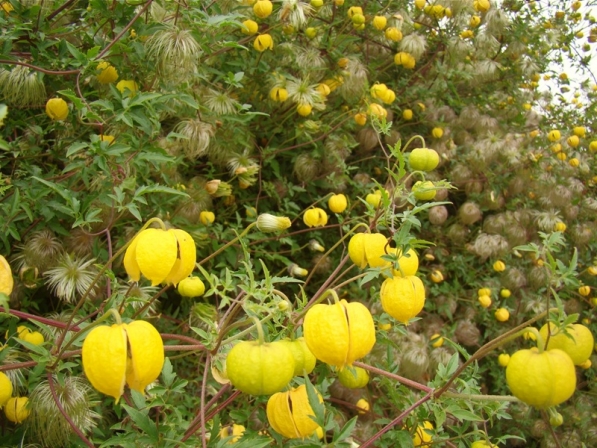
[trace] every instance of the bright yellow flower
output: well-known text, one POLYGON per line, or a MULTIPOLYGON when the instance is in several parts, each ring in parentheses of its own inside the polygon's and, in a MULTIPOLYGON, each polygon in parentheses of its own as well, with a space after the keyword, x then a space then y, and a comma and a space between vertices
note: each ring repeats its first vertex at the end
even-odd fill
POLYGON ((164 350, 162 338, 157 330, 150 323, 143 321, 134 321, 128 324, 124 323, 110 326, 102 325, 91 330, 85 339, 82 348, 82 361, 85 374, 94 388, 100 392, 113 397, 117 403, 124 391, 125 383, 130 388, 142 393, 149 384, 156 380, 160 373, 164 362, 164 350))
POLYGON ((118 78, 118 73, 116 69, 109 63, 105 61, 98 63, 97 68, 100 72, 97 76, 98 81, 102 84, 107 84, 115 82, 118 78))
POLYGON ((144 230, 132 240, 126 251, 124 258, 124 266, 131 280, 140 281, 141 274, 150 280, 153 286, 163 283, 177 285, 180 281, 189 276, 195 267, 196 257, 196 249, 194 240, 188 233, 180 229, 172 229, 166 230, 151 228, 144 230))
POLYGON ((303 216, 303 220, 305 224, 309 227, 322 227, 326 225, 328 220, 328 217, 326 213, 323 209, 315 207, 307 210, 303 216))
POLYGON ((254 49, 260 52, 263 52, 267 50, 273 50, 274 44, 272 37, 268 34, 261 34, 255 38, 253 46, 254 46, 254 49))
POLYGON ((69 113, 68 105, 63 99, 59 98, 53 98, 48 100, 46 104, 46 114, 53 120, 58 121, 62 121, 66 119, 69 113))

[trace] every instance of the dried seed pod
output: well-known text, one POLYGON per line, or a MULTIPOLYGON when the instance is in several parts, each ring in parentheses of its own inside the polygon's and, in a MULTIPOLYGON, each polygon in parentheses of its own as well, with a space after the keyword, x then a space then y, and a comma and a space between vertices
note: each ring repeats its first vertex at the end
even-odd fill
POLYGON ((449 214, 447 209, 444 205, 435 206, 430 208, 428 214, 429 212, 429 221, 434 225, 440 226, 444 224, 447 219, 449 214))
POLYGON ((468 320, 459 320, 455 332, 455 336, 459 343, 466 346, 478 346, 481 335, 480 331, 477 327, 472 321, 468 320))
POLYGON ((458 211, 458 216, 461 222, 465 225, 471 225, 478 221, 482 218, 482 213, 478 205, 472 201, 468 201, 461 205, 458 211))

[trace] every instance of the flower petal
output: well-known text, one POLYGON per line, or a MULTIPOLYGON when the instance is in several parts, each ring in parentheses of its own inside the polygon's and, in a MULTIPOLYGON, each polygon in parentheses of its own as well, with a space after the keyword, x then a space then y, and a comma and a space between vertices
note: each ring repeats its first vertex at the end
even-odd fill
POLYGON ((178 251, 177 239, 175 233, 158 229, 149 228, 143 231, 137 236, 136 255, 136 260, 142 274, 152 282, 152 286, 162 283, 172 270, 177 259, 178 251))
POLYGON ((162 339, 159 333, 154 326, 145 321, 134 321, 125 327, 130 351, 126 375, 126 381, 129 387, 142 393, 149 384, 156 380, 161 372, 164 362, 164 348, 162 339))
POLYGON ((189 276, 195 267, 196 259, 196 247, 192 236, 185 231, 180 229, 171 229, 167 232, 174 234, 176 238, 178 246, 178 253, 177 258, 169 274, 162 282, 166 284, 172 283, 176 285, 181 281, 189 276))

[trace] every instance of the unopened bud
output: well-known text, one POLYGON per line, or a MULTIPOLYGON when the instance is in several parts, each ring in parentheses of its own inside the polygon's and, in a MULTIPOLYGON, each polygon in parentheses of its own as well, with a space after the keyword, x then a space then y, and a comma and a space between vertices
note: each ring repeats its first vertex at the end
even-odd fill
POLYGON ((272 215, 267 213, 263 213, 258 216, 256 221, 258 229, 263 232, 272 232, 283 231, 291 226, 291 220, 287 217, 280 217, 272 215))

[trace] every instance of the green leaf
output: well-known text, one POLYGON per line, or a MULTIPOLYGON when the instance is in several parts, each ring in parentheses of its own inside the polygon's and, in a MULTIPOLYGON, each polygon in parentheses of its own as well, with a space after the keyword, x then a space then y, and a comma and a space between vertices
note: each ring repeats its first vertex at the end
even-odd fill
POLYGON ((319 396, 315 388, 310 381, 307 375, 304 376, 307 393, 309 403, 315 414, 315 416, 310 417, 320 426, 325 428, 325 408, 324 404, 319 401, 319 396))
POLYGON ((339 442, 344 440, 350 437, 355 426, 358 418, 358 416, 355 416, 347 422, 334 438, 333 442, 339 442))
POLYGON ((152 421, 147 414, 147 408, 145 410, 146 412, 142 412, 136 409, 125 404, 120 405, 124 408, 129 415, 132 421, 144 432, 150 437, 152 442, 157 443, 159 441, 158 432, 155 422, 152 421))
POLYGON ((479 417, 470 411, 463 409, 450 409, 449 412, 455 417, 459 420, 469 421, 473 421, 477 422, 484 421, 484 419, 479 417))

